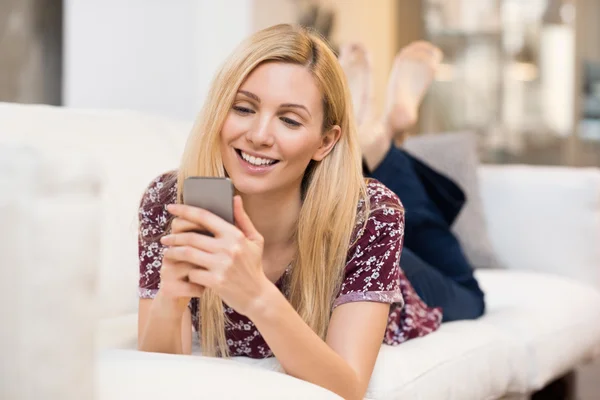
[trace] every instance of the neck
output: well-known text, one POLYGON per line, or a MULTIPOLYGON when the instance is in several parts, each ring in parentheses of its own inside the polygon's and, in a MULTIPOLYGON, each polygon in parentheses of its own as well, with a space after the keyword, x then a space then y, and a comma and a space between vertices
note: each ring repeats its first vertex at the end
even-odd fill
POLYGON ((273 251, 278 251, 284 248, 288 248, 293 242, 293 236, 297 223, 301 207, 301 195, 300 188, 298 185, 297 189, 284 191, 277 193, 269 193, 257 195, 242 195, 245 210, 252 221, 256 229, 260 232, 264 239, 264 253, 267 254, 273 251))

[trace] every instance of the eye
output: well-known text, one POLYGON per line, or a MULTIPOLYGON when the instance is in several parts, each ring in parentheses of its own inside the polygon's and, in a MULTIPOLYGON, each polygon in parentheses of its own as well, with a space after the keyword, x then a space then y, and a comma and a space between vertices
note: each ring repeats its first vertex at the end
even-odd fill
POLYGON ((232 108, 237 112, 241 114, 249 114, 254 113, 254 110, 251 109, 246 107, 240 106, 235 106, 235 104, 232 108))
POLYGON ((292 127, 300 127, 302 124, 294 120, 287 117, 280 117, 280 120, 286 124, 292 127))

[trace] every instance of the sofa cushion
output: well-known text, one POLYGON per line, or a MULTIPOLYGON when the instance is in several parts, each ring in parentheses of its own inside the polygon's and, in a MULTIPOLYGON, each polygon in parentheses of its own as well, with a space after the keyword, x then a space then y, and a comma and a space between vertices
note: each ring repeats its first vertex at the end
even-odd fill
MULTIPOLYGON (((446 323, 437 331, 425 337, 409 341, 399 346, 382 346, 367 394, 368 399, 427 398, 445 398, 468 399, 497 398, 507 393, 526 394, 538 389, 580 363, 600 354, 600 293, 594 288, 562 277, 539 273, 505 270, 478 270, 476 275, 487 297, 487 313, 478 320, 446 323)), ((111 334, 106 331, 103 336, 127 338, 118 347, 135 348, 134 316, 130 316, 128 334, 122 330, 123 323, 104 324, 104 328, 119 326, 119 331, 111 334)), ((259 359, 236 357, 235 361, 274 371, 281 371, 281 367, 275 358, 259 359)), ((200 350, 195 342, 194 354, 200 356, 200 350)))
POLYGON ((487 226, 481 202, 477 170, 479 164, 474 133, 463 133, 425 134, 408 138, 403 145, 405 150, 425 162, 430 166, 453 180, 462 188, 466 195, 466 203, 452 226, 452 230, 458 238, 467 258, 475 268, 491 268, 500 266, 498 262, 488 235, 487 226))
POLYGON ((500 270, 480 270, 475 274, 487 296, 487 313, 481 321, 496 328, 524 349, 528 369, 524 375, 527 379, 530 390, 537 390, 555 378, 567 372, 574 366, 595 356, 600 344, 600 291, 593 287, 564 277, 533 272, 500 270))
POLYGON ((100 266, 98 273, 99 313, 100 317, 113 317, 137 311, 138 256, 137 251, 137 213, 142 194, 150 181, 159 174, 177 167, 191 124, 133 112, 88 111, 45 106, 37 106, 0 103, 0 143, 26 144, 47 155, 60 157, 66 161, 79 158, 88 159, 98 166, 103 185, 101 217, 101 234, 100 241, 102 248, 99 256, 100 266))
POLYGON ((291 399, 338 400, 342 398, 327 390, 285 374, 247 366, 234 361, 214 358, 139 352, 130 350, 105 350, 100 353, 96 365, 96 400, 124 400, 137 399, 152 400, 175 399, 181 400, 194 399, 253 399, 268 400, 291 399))
POLYGON ((95 274, 98 269, 100 219, 99 177, 85 159, 64 160, 59 157, 46 157, 27 147, 0 144, 0 253, 2 257, 0 264, 0 317, 2 324, 0 331, 0 377, 0 398, 23 399, 28 398, 78 399, 91 398, 93 390, 93 332, 96 313, 94 292, 95 274))
MULTIPOLYGON (((504 393, 521 393, 526 391, 526 380, 522 378, 527 372, 527 361, 519 345, 506 340, 506 336, 494 327, 477 321, 462 321, 443 324, 439 330, 425 337, 411 340, 398 346, 383 345, 380 351, 366 396, 367 399, 447 399, 476 400, 501 397, 504 393)), ((236 361, 279 372, 281 368, 275 358, 258 360, 238 357, 236 361)))

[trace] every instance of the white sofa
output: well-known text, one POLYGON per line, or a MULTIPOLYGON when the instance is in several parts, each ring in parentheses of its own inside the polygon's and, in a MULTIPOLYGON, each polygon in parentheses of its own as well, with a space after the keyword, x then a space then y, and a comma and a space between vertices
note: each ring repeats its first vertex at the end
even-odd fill
MULTIPOLYGON (((32 234, 0 243, 0 254, 13 254, 35 243, 61 243, 60 238, 73 236, 74 256, 64 255, 71 247, 49 246, 44 265, 57 269, 53 280, 61 290, 44 289, 49 304, 66 306, 81 299, 81 283, 90 278, 73 272, 79 263, 93 261, 95 270, 96 306, 89 313, 95 317, 96 358, 83 357, 69 348, 70 343, 89 344, 92 318, 80 318, 81 313, 61 313, 60 325, 48 317, 43 322, 53 326, 55 339, 61 331, 70 333, 71 341, 60 341, 63 360, 77 366, 80 386, 95 378, 93 389, 98 400, 132 399, 261 398, 333 399, 338 397, 328 391, 278 372, 279 367, 275 359, 255 360, 240 358, 227 360, 135 352, 137 285, 136 211, 143 189, 155 175, 177 166, 191 123, 130 112, 87 111, 0 103, 0 153, 13 160, 0 165, 0 179, 7 193, 23 193, 19 196, 0 196, 0 220, 17 225, 34 220, 38 228, 32 234), (39 206, 33 216, 25 212, 15 214, 13 206, 23 205, 23 199, 43 197, 43 193, 23 183, 60 180, 57 191, 77 207, 58 218, 53 210, 39 206), (41 173, 14 175, 23 165, 22 152, 41 161, 36 164, 41 173), (44 212, 56 217, 43 219, 44 212)), ((505 269, 476 271, 487 297, 487 314, 479 320, 444 324, 439 331, 396 347, 382 346, 367 395, 371 399, 439 399, 476 400, 526 396, 556 378, 600 354, 600 170, 517 166, 481 166, 479 172, 482 198, 492 243, 505 269)), ((16 342, 20 346, 4 359, 0 372, 5 373, 8 363, 28 355, 27 363, 43 363, 33 374, 27 367, 13 373, 16 379, 26 379, 40 394, 49 384, 39 377, 45 369, 66 382, 74 371, 55 367, 46 354, 32 354, 25 349, 50 345, 38 335, 18 336, 35 327, 36 315, 31 315, 30 302, 23 301, 15 306, 2 305, 3 315, 21 315, 20 323, 11 324, 3 336, 5 349, 16 342)), ((40 263, 40 259, 23 259, 19 284, 26 288, 40 263)), ((3 273, 15 266, 3 258, 1 264, 3 273)), ((0 231, 0 239, 11 235, 6 228, 0 231)), ((65 398, 56 393, 43 398, 65 398)))

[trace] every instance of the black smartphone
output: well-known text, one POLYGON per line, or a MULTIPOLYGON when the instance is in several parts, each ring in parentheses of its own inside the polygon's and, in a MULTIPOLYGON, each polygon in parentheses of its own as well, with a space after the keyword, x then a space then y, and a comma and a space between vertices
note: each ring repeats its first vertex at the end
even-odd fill
POLYGON ((234 225, 233 206, 234 189, 230 178, 210 177, 189 177, 185 179, 183 189, 183 200, 184 204, 193 206, 205 209, 218 216, 228 222, 234 225))

